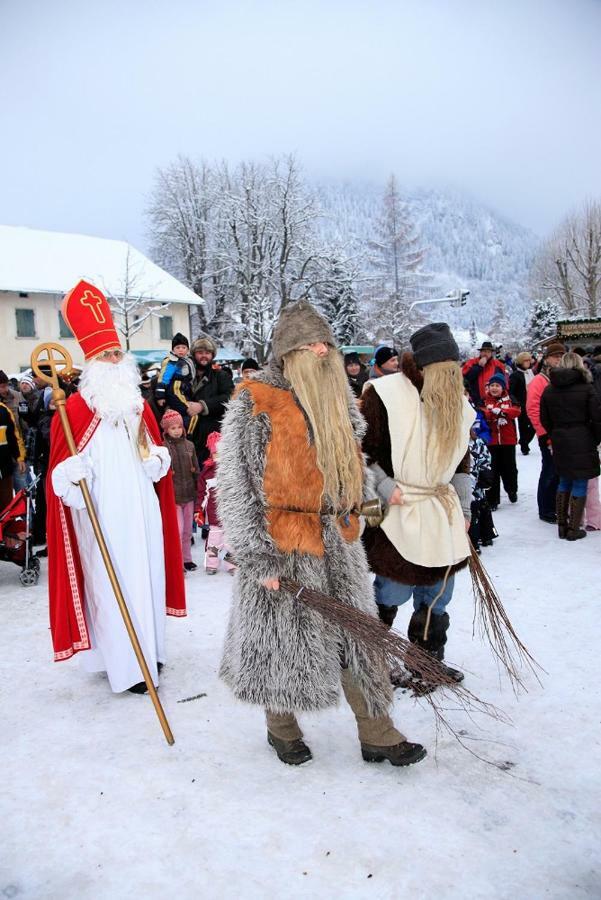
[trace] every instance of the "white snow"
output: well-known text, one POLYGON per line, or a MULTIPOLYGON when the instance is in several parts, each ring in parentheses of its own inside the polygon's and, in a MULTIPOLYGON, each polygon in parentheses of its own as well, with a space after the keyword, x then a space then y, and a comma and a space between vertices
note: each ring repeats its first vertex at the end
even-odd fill
MULTIPOLYGON (((3 781, 0 897, 73 900, 236 898, 479 898, 568 900, 601 896, 599 861, 599 589, 600 533, 574 544, 558 541, 553 527, 539 522, 534 505, 539 456, 519 457, 521 487, 519 505, 504 504, 495 517, 501 538, 482 555, 518 632, 545 669, 542 689, 529 677, 529 692, 517 700, 498 672, 488 649, 471 636, 472 600, 465 576, 457 581, 447 659, 469 671, 467 686, 511 714, 513 727, 451 713, 454 724, 475 738, 474 749, 492 760, 512 764, 507 773, 485 764, 444 735, 436 747, 434 723, 428 708, 399 693, 394 716, 410 739, 422 741, 429 749, 427 760, 406 770, 361 761, 352 715, 346 706, 301 719, 315 760, 298 769, 282 765, 267 745, 261 710, 237 704, 216 677, 232 582, 226 573, 208 579, 200 570, 187 579, 190 617, 167 622, 170 653, 160 693, 176 739, 175 747, 167 747, 148 697, 111 694, 104 676, 85 676, 75 662, 52 664, 47 619, 45 568, 38 587, 21 589, 16 566, 0 565, 3 781), (177 701, 202 693, 207 695, 183 704, 177 701)), ((401 628, 407 624, 409 609, 399 614, 401 628)))
POLYGON ((198 305, 203 302, 194 292, 125 241, 34 229, 20 226, 0 225, 0 291, 66 293, 81 279, 88 280, 106 293, 119 297, 124 293, 125 286, 129 286, 128 293, 155 301, 198 305))

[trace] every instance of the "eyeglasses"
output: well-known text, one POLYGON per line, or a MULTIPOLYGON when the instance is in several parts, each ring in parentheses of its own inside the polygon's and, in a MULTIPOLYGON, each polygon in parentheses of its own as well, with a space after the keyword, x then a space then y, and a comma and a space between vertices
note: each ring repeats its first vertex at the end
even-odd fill
POLYGON ((119 349, 115 349, 111 350, 107 350, 100 354, 99 358, 103 360, 113 360, 120 361, 124 356, 124 352, 119 349))

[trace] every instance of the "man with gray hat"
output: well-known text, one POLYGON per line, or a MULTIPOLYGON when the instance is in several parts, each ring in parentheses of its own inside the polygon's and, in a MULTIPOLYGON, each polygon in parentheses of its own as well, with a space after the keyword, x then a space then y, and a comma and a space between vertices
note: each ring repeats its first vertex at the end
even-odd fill
MULTIPOLYGON (((399 607, 413 597, 414 610, 408 629, 409 638, 442 661, 449 623, 447 608, 453 594, 455 572, 466 565, 470 550, 467 534, 471 512, 472 490, 468 446, 474 411, 465 397, 457 345, 446 323, 435 323, 419 329, 410 338, 413 354, 404 354, 400 373, 368 383, 363 393, 361 408, 368 426, 363 445, 379 496, 388 508, 380 527, 366 529, 364 540, 370 565, 376 575, 375 588, 380 618, 390 627, 399 607)), ((447 673, 458 682, 464 674, 446 666, 447 673)), ((402 673, 398 683, 403 683, 408 677, 402 673)))
POLYGON ((224 418, 218 461, 218 492, 220 516, 238 567, 220 674, 238 699, 265 708, 268 740, 282 762, 296 766, 311 760, 311 751, 305 743, 295 714, 336 706, 341 688, 355 716, 363 760, 405 766, 422 759, 427 754, 420 744, 409 743, 396 728, 389 715, 392 693, 388 674, 378 660, 279 585, 284 577, 328 593, 345 605, 376 616, 371 580, 360 537, 359 513, 364 497, 364 468, 359 442, 365 426, 347 382, 343 362, 328 322, 305 300, 283 309, 273 335, 273 362, 253 379, 240 384, 224 418))

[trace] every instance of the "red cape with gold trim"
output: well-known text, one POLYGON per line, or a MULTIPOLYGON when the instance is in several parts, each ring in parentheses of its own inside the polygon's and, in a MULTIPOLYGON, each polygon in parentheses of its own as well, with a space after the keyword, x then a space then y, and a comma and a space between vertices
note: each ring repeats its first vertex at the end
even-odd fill
MULTIPOLYGON (((51 452, 46 483, 50 622, 55 661, 66 659, 79 651, 90 649, 89 634, 85 617, 84 594, 84 579, 71 512, 53 492, 51 475, 54 467, 68 457, 69 453, 58 415, 55 415, 51 427, 51 452)), ((183 562, 171 471, 155 485, 160 506, 163 528, 166 586, 166 614, 176 616, 186 616, 183 562)), ((78 393, 68 398, 66 408, 78 451, 82 451, 93 435, 100 421, 78 393)), ((157 446, 162 444, 156 421, 149 406, 144 403, 143 419, 151 439, 157 446)))

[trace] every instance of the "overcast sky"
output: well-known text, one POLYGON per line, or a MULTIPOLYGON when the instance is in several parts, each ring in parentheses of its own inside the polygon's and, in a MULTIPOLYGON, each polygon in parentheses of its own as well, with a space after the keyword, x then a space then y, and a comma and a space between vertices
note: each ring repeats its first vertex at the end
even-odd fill
POLYGON ((462 188, 542 235, 585 196, 601 196, 601 0, 320 0, 241 0, 0 0, 0 222, 130 239, 144 249, 146 244, 144 211, 156 167, 166 165, 180 153, 233 160, 295 151, 310 176, 345 176, 381 181, 393 170, 407 186, 448 184, 462 188))

